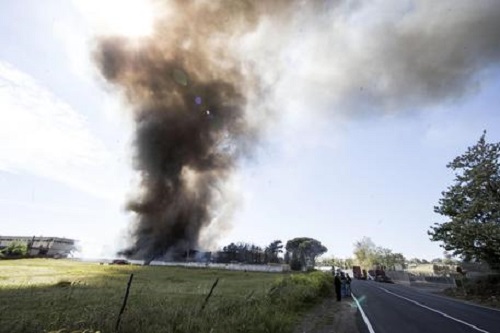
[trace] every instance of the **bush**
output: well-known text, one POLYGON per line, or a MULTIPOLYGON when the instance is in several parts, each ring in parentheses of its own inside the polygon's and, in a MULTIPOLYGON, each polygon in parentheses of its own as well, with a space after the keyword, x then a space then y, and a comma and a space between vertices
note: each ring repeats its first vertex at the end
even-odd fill
POLYGON ((446 295, 454 297, 462 298, 490 306, 496 307, 500 307, 500 274, 494 274, 472 279, 457 280, 457 288, 449 288, 444 291, 446 295))
POLYGON ((28 249, 27 244, 20 242, 11 242, 6 248, 2 250, 3 254, 6 256, 23 256, 27 255, 28 251, 28 249))
POLYGON ((321 272, 310 272, 312 273, 295 274, 282 278, 272 286, 268 294, 268 296, 273 303, 293 309, 300 308, 314 303, 322 298, 327 297, 333 294, 333 275, 321 272))
POLYGON ((472 280, 465 280, 465 287, 467 294, 478 296, 490 297, 493 296, 500 296, 500 274, 492 274, 472 280))

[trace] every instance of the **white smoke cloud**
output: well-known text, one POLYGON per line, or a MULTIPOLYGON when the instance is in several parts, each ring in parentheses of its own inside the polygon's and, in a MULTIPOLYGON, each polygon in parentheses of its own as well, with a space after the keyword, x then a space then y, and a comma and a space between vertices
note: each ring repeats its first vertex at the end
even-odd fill
POLYGON ((253 70, 262 75, 264 82, 273 93, 275 109, 292 117, 296 117, 299 122, 321 115, 334 116, 372 115, 420 109, 437 104, 457 101, 480 88, 481 75, 497 65, 500 58, 500 44, 497 39, 500 32, 500 2, 492 0, 469 1, 465 0, 449 0, 433 1, 429 0, 401 1, 395 0, 347 1, 293 2, 295 10, 286 12, 286 20, 282 20, 280 12, 269 13, 261 22, 258 29, 248 34, 243 42, 237 41, 234 46, 239 48, 241 58, 252 65, 253 70))

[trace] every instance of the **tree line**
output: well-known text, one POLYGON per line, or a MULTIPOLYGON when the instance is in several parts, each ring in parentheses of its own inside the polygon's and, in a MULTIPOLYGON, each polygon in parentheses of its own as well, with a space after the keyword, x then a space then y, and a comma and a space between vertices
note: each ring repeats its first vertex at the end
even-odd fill
POLYGON ((330 258, 325 258, 321 260, 321 266, 330 266, 345 269, 352 269, 353 266, 360 266, 366 269, 371 269, 378 266, 389 270, 393 270, 397 268, 405 268, 407 264, 407 261, 403 254, 399 253, 395 253, 390 249, 375 245, 375 243, 368 237, 364 237, 359 241, 355 242, 353 251, 354 257, 345 259, 332 257, 330 258))
POLYGON ((234 262, 256 264, 283 263, 289 264, 292 270, 306 270, 314 268, 317 257, 327 252, 327 248, 319 241, 315 239, 306 237, 298 237, 287 241, 285 246, 281 240, 275 240, 263 248, 257 245, 243 242, 231 243, 223 247, 217 254, 217 262, 227 263, 234 262), (283 258, 279 255, 284 253, 283 258))

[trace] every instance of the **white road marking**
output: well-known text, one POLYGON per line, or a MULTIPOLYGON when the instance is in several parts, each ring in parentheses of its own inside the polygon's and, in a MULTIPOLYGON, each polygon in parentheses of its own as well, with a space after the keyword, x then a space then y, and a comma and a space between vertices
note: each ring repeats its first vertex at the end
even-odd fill
POLYGON ((479 332, 486 333, 490 333, 490 332, 477 327, 477 326, 451 316, 445 313, 435 309, 422 304, 416 301, 406 297, 399 295, 381 287, 376 287, 392 295, 410 302, 416 305, 431 311, 439 314, 446 318, 450 319, 470 327, 479 332))
POLYGON ((359 302, 353 293, 351 291, 351 295, 355 302, 356 302, 357 306, 360 311, 362 317, 370 333, 375 333, 375 332, 371 324, 371 323, 363 310, 359 302))

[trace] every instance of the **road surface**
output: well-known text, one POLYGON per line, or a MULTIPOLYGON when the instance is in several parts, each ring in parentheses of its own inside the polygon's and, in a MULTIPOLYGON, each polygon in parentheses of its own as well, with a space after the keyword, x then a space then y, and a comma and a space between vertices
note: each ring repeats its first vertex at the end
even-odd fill
POLYGON ((372 281, 353 281, 352 286, 353 294, 358 301, 364 315, 369 323, 363 327, 364 332, 375 333, 411 333, 415 332, 436 333, 500 333, 500 311, 472 305, 446 298, 413 288, 400 285, 380 283, 372 281))

